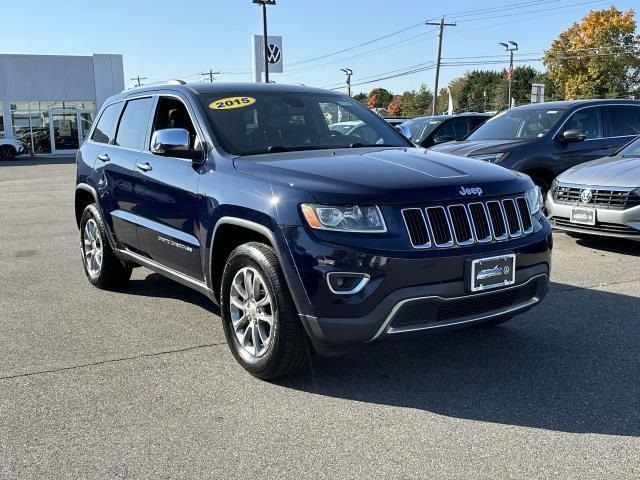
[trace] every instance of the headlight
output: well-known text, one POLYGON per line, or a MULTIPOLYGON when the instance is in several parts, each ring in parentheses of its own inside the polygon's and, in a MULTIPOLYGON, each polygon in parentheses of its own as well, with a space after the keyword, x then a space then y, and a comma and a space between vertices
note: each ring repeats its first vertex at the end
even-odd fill
POLYGON ((531 214, 533 215, 539 212, 543 208, 544 202, 540 188, 536 186, 525 193, 525 197, 527 201, 529 208, 531 214))
POLYGON ((378 206, 332 206, 308 204, 302 204, 301 209, 305 219, 310 227, 318 229, 351 232, 374 233, 382 233, 386 232, 386 226, 382 215, 378 206))
POLYGON ((492 163, 496 163, 505 158, 508 154, 504 152, 500 153, 483 154, 475 155, 470 155, 470 159, 471 158, 478 160, 485 161, 492 163))

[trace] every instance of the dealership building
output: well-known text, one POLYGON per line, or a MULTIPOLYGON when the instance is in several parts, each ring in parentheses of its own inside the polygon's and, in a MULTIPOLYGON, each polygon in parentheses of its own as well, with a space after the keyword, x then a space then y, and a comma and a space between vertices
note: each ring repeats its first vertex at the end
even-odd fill
POLYGON ((124 89, 123 59, 121 55, 105 54, 95 54, 90 56, 22 55, 4 55, 0 56, 0 137, 20 139, 33 152, 41 154, 74 154, 86 136, 98 110, 107 97, 120 92, 124 89))

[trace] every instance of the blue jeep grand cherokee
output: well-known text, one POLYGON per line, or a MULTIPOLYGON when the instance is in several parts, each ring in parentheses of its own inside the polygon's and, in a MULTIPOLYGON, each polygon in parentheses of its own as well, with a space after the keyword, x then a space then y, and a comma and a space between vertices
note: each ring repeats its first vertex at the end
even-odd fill
POLYGON ((266 379, 285 375, 303 366, 310 352, 328 353, 342 350, 345 346, 421 332, 478 324, 499 324, 539 303, 547 291, 550 270, 551 228, 541 211, 541 195, 528 176, 492 164, 430 152, 414 147, 391 126, 351 98, 332 92, 297 86, 246 84, 185 85, 176 81, 171 85, 134 89, 108 99, 77 157, 76 215, 86 276, 98 288, 118 288, 127 282, 134 267, 143 266, 197 290, 219 303, 227 342, 237 361, 253 375, 266 379), (362 121, 368 127, 362 136, 341 133, 328 127, 338 121, 362 121))

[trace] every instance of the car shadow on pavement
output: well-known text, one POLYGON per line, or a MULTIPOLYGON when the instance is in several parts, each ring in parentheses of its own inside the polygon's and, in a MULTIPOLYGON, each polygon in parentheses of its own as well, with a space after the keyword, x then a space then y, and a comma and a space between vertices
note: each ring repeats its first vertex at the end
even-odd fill
POLYGON ((170 298, 179 300, 196 305, 218 316, 220 315, 219 307, 212 301, 204 295, 190 288, 166 278, 156 273, 151 273, 143 279, 131 279, 123 293, 131 295, 162 298, 170 298))
POLYGON ((638 241, 613 238, 589 237, 576 239, 576 243, 582 247, 595 249, 623 255, 636 256, 640 256, 640 242, 638 241))
POLYGON ((540 306, 504 325, 492 328, 474 328, 422 337, 409 341, 398 341, 373 344, 347 355, 332 357, 315 357, 307 370, 277 383, 284 387, 347 400, 423 410, 451 417, 568 432, 640 436, 640 297, 630 296, 555 284, 553 291, 540 306))

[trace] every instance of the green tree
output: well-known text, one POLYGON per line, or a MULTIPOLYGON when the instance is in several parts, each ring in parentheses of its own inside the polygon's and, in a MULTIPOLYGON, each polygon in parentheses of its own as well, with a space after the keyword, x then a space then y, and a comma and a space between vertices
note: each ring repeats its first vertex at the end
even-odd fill
POLYGON ((353 96, 354 99, 358 101, 364 105, 367 105, 368 101, 368 96, 365 92, 361 92, 353 96))
POLYGON ((617 97, 626 95, 638 89, 640 78, 640 57, 637 52, 640 47, 640 36, 636 32, 636 23, 633 10, 622 12, 615 7, 589 12, 580 23, 575 23, 568 29, 561 33, 545 53, 544 62, 551 80, 561 88, 567 98, 617 97))
POLYGON ((372 108, 378 108, 382 107, 386 108, 393 98, 393 94, 387 90, 383 88, 375 88, 369 93, 368 98, 368 106, 372 108))

